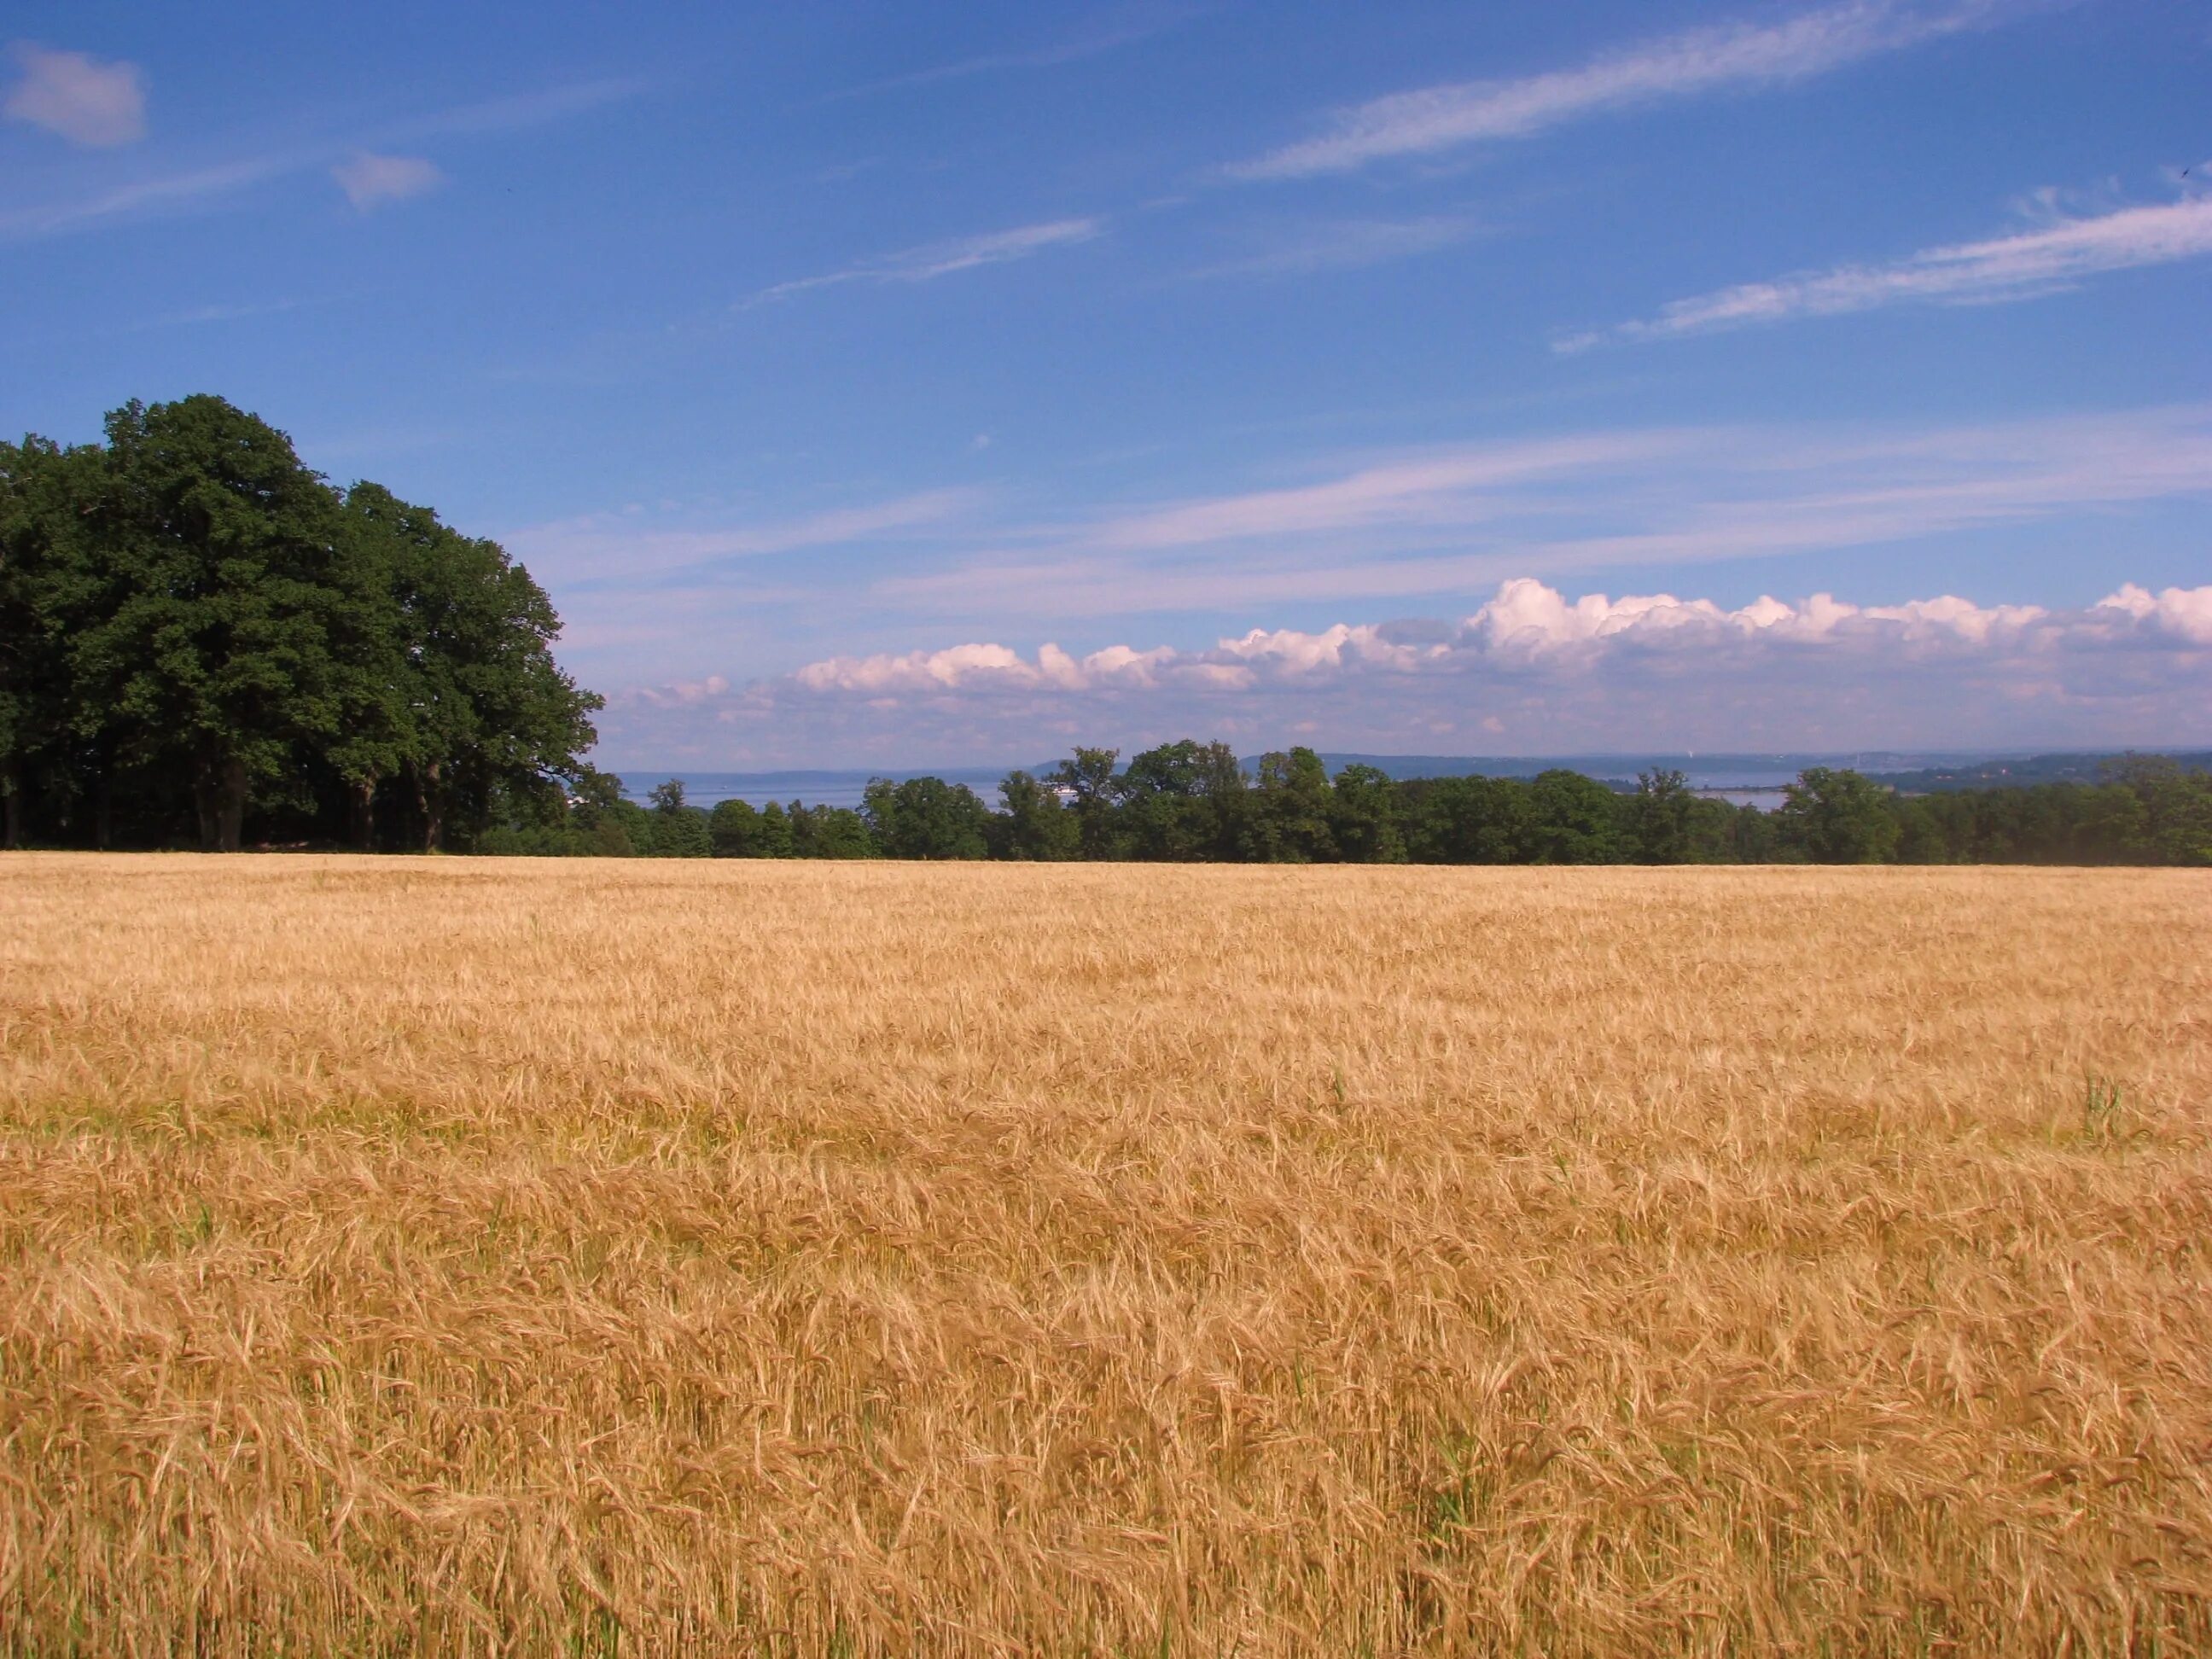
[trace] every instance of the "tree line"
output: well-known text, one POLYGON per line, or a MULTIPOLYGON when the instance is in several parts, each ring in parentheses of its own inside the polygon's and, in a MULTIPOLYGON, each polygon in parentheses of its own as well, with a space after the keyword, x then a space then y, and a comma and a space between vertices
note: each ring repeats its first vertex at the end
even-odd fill
POLYGON ((670 781, 641 806, 585 761, 600 698, 576 685, 552 659, 560 623, 544 591, 494 542, 466 536, 373 482, 339 489, 301 462, 286 434, 216 397, 114 410, 98 444, 0 443, 0 832, 7 845, 235 848, 246 844, 550 854, 1155 861, 1559 864, 1816 861, 2212 864, 2212 777, 2166 760, 2129 757, 2100 779, 1905 797, 1850 770, 1808 770, 1772 813, 1699 798, 1679 771, 1647 772, 1632 794, 1566 769, 1534 776, 1395 780, 1366 764, 1330 772, 1307 748, 1266 755, 1250 773, 1225 744, 1180 740, 1133 756, 1083 747, 1044 775, 1012 772, 990 805, 965 786, 932 777, 872 782, 859 809, 724 802, 702 813, 670 781))
POLYGON ((64 447, 37 435, 0 446, 0 796, 6 844, 237 848, 246 840, 393 850, 476 846, 494 827, 559 815, 592 771, 579 757, 595 738, 589 717, 602 700, 576 686, 550 654, 561 624, 545 592, 494 542, 465 536, 372 482, 338 489, 302 464, 285 434, 218 398, 204 395, 112 411, 100 443, 64 447))
POLYGON ((2212 866, 2212 775, 2159 757, 2131 756, 2107 763, 2101 780, 1905 796, 1852 769, 1808 769, 1787 787, 1775 811, 1702 797, 1679 770, 1644 772, 1632 793, 1565 768, 1527 778, 1482 776, 1394 780, 1371 765, 1347 765, 1334 775, 1310 749, 1266 755, 1249 772, 1226 744, 1183 740, 1146 750, 1121 766, 1117 750, 1081 748, 1044 776, 1018 769, 1001 782, 996 809, 966 786, 933 777, 872 781, 859 809, 725 800, 702 811, 672 779, 641 805, 623 799, 612 778, 597 777, 558 813, 493 830, 481 845, 489 853, 707 857, 1540 865, 1830 863, 2006 863, 2212 866))

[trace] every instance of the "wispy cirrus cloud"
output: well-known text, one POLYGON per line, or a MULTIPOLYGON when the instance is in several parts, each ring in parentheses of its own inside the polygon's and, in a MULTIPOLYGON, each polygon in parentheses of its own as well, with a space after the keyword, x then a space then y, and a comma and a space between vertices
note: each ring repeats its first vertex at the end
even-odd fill
POLYGON ((114 185, 73 200, 0 210, 0 237, 18 238, 58 234, 167 213, 201 210, 235 197, 254 186, 301 169, 293 158, 262 156, 169 173, 114 185))
POLYGON ((659 585, 700 578, 737 560, 816 549, 849 547, 947 526, 971 514, 985 497, 968 488, 919 491, 878 502, 763 522, 704 527, 665 527, 641 513, 600 514, 512 531, 502 538, 542 578, 562 582, 573 591, 652 582, 659 585))
POLYGON ((911 763, 921 756, 975 764, 1033 751, 1054 734, 1127 746, 1190 733, 1398 752, 1447 744, 1490 753, 1636 748, 1769 748, 2187 742, 2199 735, 2212 679, 2212 588, 2121 586, 2077 611, 1974 601, 1953 594, 1888 604, 1855 603, 1822 592, 1790 602, 1765 595, 1741 607, 1666 593, 1574 596, 1534 578, 1514 578, 1469 615, 1299 629, 1254 628, 1195 649, 1115 644, 1078 654, 1048 641, 1027 653, 994 641, 819 659, 786 674, 733 684, 729 676, 631 689, 611 700, 608 738, 627 752, 911 763))
POLYGON ((1440 85, 1382 97, 1339 112, 1322 133, 1229 168, 1231 176, 1249 179, 1287 179, 1351 171, 1389 159, 1432 155, 1485 141, 1521 138, 1570 122, 1658 102, 1783 84, 1833 71, 1868 58, 1992 22, 2021 8, 2004 0, 1851 0, 1767 24, 1746 22, 1689 31, 1597 58, 1580 66, 1519 78, 1440 85))
POLYGON ((651 89, 653 83, 645 76, 612 76, 572 82, 477 100, 396 120, 380 127, 369 140, 376 143, 415 142, 431 137, 499 133, 526 130, 554 123, 635 99, 651 89))
POLYGON ((1211 497, 1110 517, 1075 538, 1093 547, 1127 550, 1164 550, 1400 525, 1446 525, 1460 528, 1486 514, 1494 492, 1544 478, 1617 468, 1681 451, 1693 439, 1685 432, 1658 431, 1588 434, 1450 449, 1386 461, 1315 483, 1211 497))
POLYGON ((81 52, 51 49, 21 40, 9 49, 19 73, 0 105, 7 117, 45 129, 75 144, 89 148, 115 148, 138 141, 146 131, 144 75, 137 65, 122 61, 102 61, 81 52))
POLYGON ((1037 46, 991 52, 882 78, 829 94, 822 101, 835 101, 987 75, 1055 68, 1102 56, 1153 38, 1185 25, 1202 14, 1200 9, 1188 8, 1104 27, 1037 46))
POLYGON ((308 140, 289 148, 123 180, 76 198, 0 209, 0 239, 21 239, 76 233, 163 216, 216 210, 229 205, 257 186, 306 173, 328 171, 358 207, 398 198, 390 186, 410 179, 414 187, 398 192, 415 195, 435 182, 421 169, 438 170, 427 160, 378 154, 376 147, 436 137, 520 131, 574 116, 638 94, 647 83, 637 79, 603 78, 465 105, 386 124, 353 144, 308 140), (356 192, 361 181, 374 185, 380 178, 386 187, 380 194, 373 187, 367 200, 356 192), (356 166, 363 160, 377 165, 364 172, 356 166))
POLYGON ((2133 206, 2098 216, 2070 218, 2008 236, 1930 249, 1886 264, 1846 266, 1734 286, 1666 305, 1656 317, 1562 337, 1554 348, 1568 354, 1608 342, 1662 339, 1810 317, 1830 316, 1909 303, 1978 303, 2031 298, 2075 285, 2090 276, 2212 256, 2212 194, 2160 205, 2133 206))
POLYGON ((738 310, 786 299, 804 292, 854 283, 884 285, 926 283, 966 270, 1024 259, 1048 250, 1091 241, 1104 233, 1104 222, 1093 216, 1066 218, 927 244, 854 263, 836 270, 786 281, 757 291, 737 303, 738 310))
POLYGON ((2212 500, 2212 406, 2183 406, 1923 428, 1683 428, 1605 431, 1433 449, 1375 459, 1307 483, 1111 511, 1000 536, 999 552, 883 576, 875 590, 884 604, 948 614, 1051 615, 1218 611, 1262 604, 1362 600, 1470 592, 1516 574, 1553 574, 1832 552, 1984 529, 2087 518, 2148 502, 2212 500))
POLYGON ((1434 252, 1467 242, 1483 232, 1482 222, 1467 216, 1437 215, 1403 219, 1335 220, 1273 229, 1261 251, 1203 267, 1191 273, 1196 278, 1266 277, 1363 269, 1434 252))

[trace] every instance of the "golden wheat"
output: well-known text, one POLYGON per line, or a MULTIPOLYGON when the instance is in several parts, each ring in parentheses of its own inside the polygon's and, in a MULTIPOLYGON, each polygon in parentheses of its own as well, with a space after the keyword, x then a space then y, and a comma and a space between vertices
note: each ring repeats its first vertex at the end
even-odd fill
POLYGON ((2212 1638, 2212 884, 2182 872, 1407 871, 16 856, 0 871, 0 1646, 15 1652, 1525 1653, 2200 1651, 2212 1638))

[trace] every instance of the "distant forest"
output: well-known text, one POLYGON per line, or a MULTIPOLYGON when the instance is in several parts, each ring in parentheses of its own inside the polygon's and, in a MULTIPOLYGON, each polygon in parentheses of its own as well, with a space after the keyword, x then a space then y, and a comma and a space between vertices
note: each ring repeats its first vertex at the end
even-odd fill
POLYGON ((1838 769, 1807 769, 1771 812, 1698 797, 1679 770, 1647 771, 1630 793, 1565 768, 1527 778, 1473 775, 1394 780, 1370 764, 1329 768, 1307 748, 1266 755, 1249 768, 1226 744, 1180 741, 1134 756, 1085 748, 1042 774, 1011 773, 990 804, 964 785, 929 777, 872 782, 860 809, 721 804, 699 811, 672 780, 643 807, 585 761, 600 698, 573 684, 550 654, 561 624, 545 592, 495 543, 465 536, 373 483, 337 489, 301 464, 284 434, 218 397, 113 410, 100 444, 0 443, 0 796, 7 846, 237 848, 246 845, 547 855, 1482 864, 2005 862, 2212 865, 2212 775, 2164 757, 2127 757, 2081 776, 1985 788, 1983 776, 1928 774, 1922 795, 1838 769))
POLYGON ((493 829, 478 843, 483 852, 708 857, 1484 864, 2005 863, 2212 866, 2212 775, 2164 757, 2128 756, 2104 763, 2098 780, 1906 795, 1850 769, 1804 770, 1772 811, 1700 797, 1679 770, 1645 771, 1630 793, 1564 768, 1527 778, 1468 776, 1393 780, 1371 765, 1349 764, 1334 775, 1310 749, 1266 755, 1249 770, 1228 745, 1184 740, 1139 753, 1123 768, 1115 750, 1084 748, 1043 775, 1016 770, 1000 784, 997 810, 966 786, 931 777, 872 782, 859 809, 720 802, 708 813, 687 804, 680 781, 660 784, 647 806, 627 800, 603 777, 556 821, 493 829))

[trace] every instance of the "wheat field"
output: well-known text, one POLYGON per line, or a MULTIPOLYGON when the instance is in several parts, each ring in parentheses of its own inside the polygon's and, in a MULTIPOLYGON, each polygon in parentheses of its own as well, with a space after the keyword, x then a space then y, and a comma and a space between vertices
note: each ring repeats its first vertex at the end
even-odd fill
POLYGON ((0 860, 0 1649, 10 1653, 1523 1654, 2201 1652, 2212 1632, 2212 888, 2186 872, 1402 870, 14 855, 0 860))

